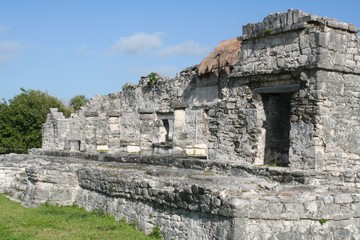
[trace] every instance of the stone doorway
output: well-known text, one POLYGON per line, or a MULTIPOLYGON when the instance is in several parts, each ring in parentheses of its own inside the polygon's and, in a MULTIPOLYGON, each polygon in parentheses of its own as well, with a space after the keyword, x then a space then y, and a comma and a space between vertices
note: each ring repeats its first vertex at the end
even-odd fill
POLYGON ((291 104, 291 100, 293 93, 269 93, 265 94, 262 94, 262 98, 266 119, 264 126, 266 132, 265 139, 264 160, 264 164, 280 166, 287 167, 289 166, 289 158, 290 136, 290 120, 291 104))
POLYGON ((164 127, 166 131, 165 140, 165 142, 169 142, 170 140, 169 134, 170 132, 170 127, 169 120, 167 119, 163 119, 162 122, 164 127))

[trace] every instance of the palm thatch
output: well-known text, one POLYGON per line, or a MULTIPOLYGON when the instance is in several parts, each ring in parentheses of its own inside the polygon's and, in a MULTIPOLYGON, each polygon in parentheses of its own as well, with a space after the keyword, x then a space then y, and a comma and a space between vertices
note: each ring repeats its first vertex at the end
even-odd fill
POLYGON ((222 69, 223 70, 230 74, 233 67, 238 61, 238 54, 240 50, 240 46, 241 44, 239 40, 235 38, 236 39, 225 40, 220 43, 213 51, 213 52, 200 63, 198 67, 198 71, 199 77, 206 74, 212 72, 218 75, 222 69))

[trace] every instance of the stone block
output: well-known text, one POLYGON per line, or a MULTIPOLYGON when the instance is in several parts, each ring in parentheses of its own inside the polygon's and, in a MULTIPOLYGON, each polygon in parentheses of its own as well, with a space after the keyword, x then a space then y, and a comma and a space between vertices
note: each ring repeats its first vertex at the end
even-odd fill
POLYGON ((301 203, 284 203, 286 211, 291 213, 294 214, 298 215, 303 213, 305 209, 304 210, 304 205, 301 203))
POLYGON ((139 153, 140 151, 140 146, 135 146, 129 145, 126 147, 126 151, 129 153, 139 153))
POLYGON ((235 109, 236 107, 236 103, 230 102, 226 104, 226 108, 229 109, 235 109))
POLYGON ((185 102, 171 102, 170 106, 172 107, 170 108, 177 109, 184 109, 189 107, 189 104, 185 102))
POLYGON ((281 203, 269 203, 267 207, 267 210, 270 214, 279 215, 283 212, 284 208, 283 204, 281 203))
POLYGON ((109 111, 108 113, 107 111, 107 116, 110 117, 118 117, 122 116, 122 113, 119 111, 109 111))
POLYGON ((349 194, 341 194, 334 196, 334 202, 337 204, 345 204, 352 203, 353 201, 353 199, 351 195, 349 194))
POLYGON ((153 114, 154 113, 141 113, 140 116, 140 120, 151 121, 151 120, 155 120, 155 118, 153 114))
POLYGON ((109 149, 108 145, 97 145, 97 148, 96 148, 98 152, 106 151, 106 153, 109 149))
POLYGON ((203 149, 191 147, 192 146, 187 146, 186 149, 186 155, 193 156, 207 156, 207 149, 203 149))

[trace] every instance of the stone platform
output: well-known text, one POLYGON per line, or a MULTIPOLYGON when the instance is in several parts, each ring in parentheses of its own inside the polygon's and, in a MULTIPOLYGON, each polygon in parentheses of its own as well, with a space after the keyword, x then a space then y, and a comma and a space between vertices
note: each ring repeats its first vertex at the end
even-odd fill
POLYGON ((26 206, 36 206, 46 201, 56 204, 70 205, 75 203, 89 210, 101 209, 113 215, 118 219, 125 217, 129 221, 135 221, 140 229, 149 232, 156 226, 160 226, 165 239, 360 239, 360 189, 350 184, 357 184, 357 178, 345 181, 345 173, 334 174, 332 183, 319 184, 321 174, 291 170, 292 174, 285 168, 280 167, 240 165, 229 162, 215 162, 193 158, 180 158, 123 156, 96 154, 91 155, 75 153, 35 151, 33 155, 5 155, 0 157, 0 191, 21 202, 26 206))

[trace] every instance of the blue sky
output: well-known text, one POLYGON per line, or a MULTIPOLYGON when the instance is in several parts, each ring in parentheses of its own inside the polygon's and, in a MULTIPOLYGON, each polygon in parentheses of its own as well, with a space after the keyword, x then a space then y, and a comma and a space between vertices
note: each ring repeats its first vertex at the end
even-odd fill
POLYGON ((106 94, 119 91, 126 82, 137 83, 141 77, 155 70, 164 75, 172 76, 186 67, 199 63, 222 40, 233 38, 242 35, 242 25, 252 22, 259 22, 270 13, 286 11, 291 8, 298 9, 321 16, 326 16, 353 23, 360 28, 360 0, 254 0, 250 1, 234 0, 152 0, 113 0, 0 0, 0 98, 9 99, 20 93, 20 87, 45 91, 67 102, 75 95, 83 94, 90 98, 98 94, 106 94))

